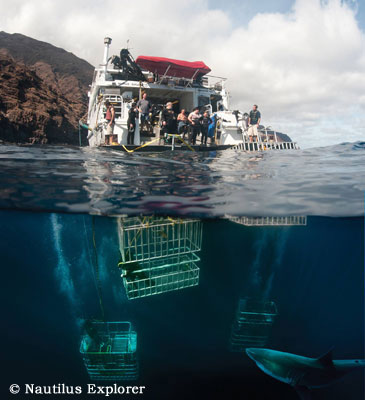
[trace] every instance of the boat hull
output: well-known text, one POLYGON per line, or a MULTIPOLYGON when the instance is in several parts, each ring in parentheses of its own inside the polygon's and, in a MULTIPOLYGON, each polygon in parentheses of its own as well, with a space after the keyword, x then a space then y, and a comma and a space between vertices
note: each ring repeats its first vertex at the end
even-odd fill
MULTIPOLYGON (((148 145, 144 147, 133 145, 103 145, 98 147, 100 148, 121 151, 129 153, 138 152, 157 152, 172 151, 172 145, 148 145)), ((231 148, 234 146, 230 145, 205 146, 194 145, 189 146, 179 146, 175 145, 173 151, 189 151, 206 152, 226 150, 231 148)))
POLYGON ((292 142, 265 143, 257 142, 253 142, 251 143, 245 143, 238 145, 212 145, 208 146, 194 145, 174 145, 173 148, 171 144, 161 145, 147 145, 143 146, 131 145, 106 145, 98 146, 104 149, 110 149, 129 153, 138 152, 153 152, 176 151, 190 151, 205 152, 220 151, 229 149, 240 150, 244 152, 257 152, 281 150, 298 150, 299 148, 296 143, 292 142))

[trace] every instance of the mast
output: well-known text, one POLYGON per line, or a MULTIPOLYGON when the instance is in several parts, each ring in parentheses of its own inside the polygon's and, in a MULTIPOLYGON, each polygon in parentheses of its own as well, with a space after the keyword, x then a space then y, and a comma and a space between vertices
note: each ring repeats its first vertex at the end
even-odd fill
POLYGON ((109 55, 109 47, 112 41, 112 39, 108 37, 105 37, 104 40, 104 45, 105 45, 104 49, 104 53, 102 66, 104 66, 104 73, 108 72, 107 71, 107 67, 109 55))

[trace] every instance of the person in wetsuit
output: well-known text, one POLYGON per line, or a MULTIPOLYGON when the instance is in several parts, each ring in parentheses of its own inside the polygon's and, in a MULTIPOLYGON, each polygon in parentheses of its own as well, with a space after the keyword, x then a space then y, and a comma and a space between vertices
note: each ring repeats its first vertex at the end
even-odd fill
POLYGON ((130 110, 128 112, 128 118, 127 123, 128 129, 127 144, 133 145, 134 143, 134 137, 136 125, 136 120, 138 117, 138 110, 136 106, 136 105, 135 101, 131 106, 130 110))
POLYGON ((208 132, 209 126, 212 122, 212 120, 209 115, 208 111, 204 111, 203 115, 200 120, 202 137, 201 142, 201 144, 207 145, 208 132))
POLYGON ((216 130, 218 119, 218 117, 216 113, 212 113, 214 114, 211 116, 212 123, 209 125, 208 130, 208 137, 210 137, 211 143, 214 143, 215 141, 216 130))
POLYGON ((162 128, 161 132, 165 135, 170 134, 176 134, 177 132, 177 117, 173 109, 171 101, 166 104, 166 108, 162 111, 161 116, 162 128))
POLYGON ((201 115, 199 112, 199 107, 197 107, 189 114, 188 119, 191 125, 191 133, 189 139, 190 144, 196 145, 196 138, 198 134, 199 134, 201 130, 201 126, 200 121, 201 115))

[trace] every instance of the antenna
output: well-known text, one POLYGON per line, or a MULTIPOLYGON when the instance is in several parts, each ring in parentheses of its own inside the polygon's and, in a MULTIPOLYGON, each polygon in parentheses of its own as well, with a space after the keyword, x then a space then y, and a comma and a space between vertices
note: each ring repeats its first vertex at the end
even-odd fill
POLYGON ((130 39, 127 39, 127 50, 133 49, 129 47, 129 45, 130 39))

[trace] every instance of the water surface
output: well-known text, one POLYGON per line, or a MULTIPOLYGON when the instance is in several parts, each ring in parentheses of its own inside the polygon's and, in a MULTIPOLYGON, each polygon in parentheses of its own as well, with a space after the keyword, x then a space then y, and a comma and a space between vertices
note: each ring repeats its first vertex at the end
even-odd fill
POLYGON ((203 217, 222 216, 226 214, 243 215, 296 215, 351 216, 363 215, 363 193, 365 189, 365 142, 342 144, 335 146, 294 151, 272 151, 250 154, 232 150, 217 152, 184 152, 142 153, 128 154, 110 149, 104 149, 40 146, 0 146, 0 208, 24 210, 87 213, 104 215, 141 214, 198 215, 203 217))

